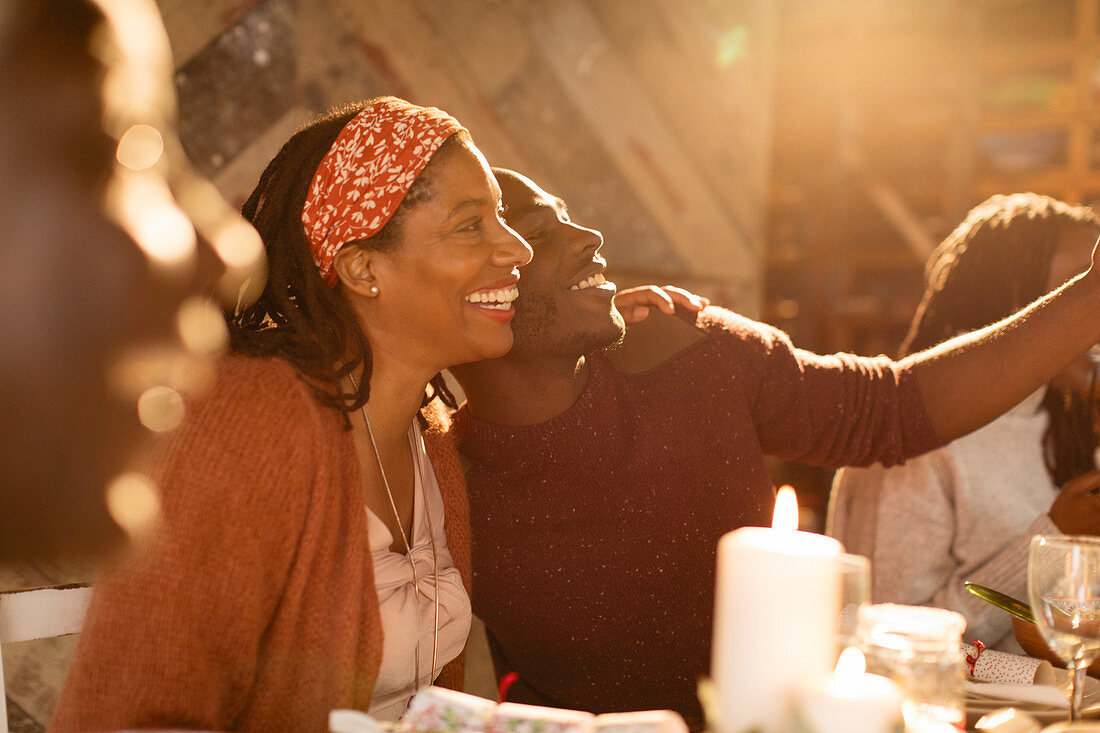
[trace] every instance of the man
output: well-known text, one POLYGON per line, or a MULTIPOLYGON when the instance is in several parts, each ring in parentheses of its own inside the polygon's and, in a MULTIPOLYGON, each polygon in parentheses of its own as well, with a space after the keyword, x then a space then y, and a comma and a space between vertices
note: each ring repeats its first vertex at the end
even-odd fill
POLYGON ((535 249, 534 261, 524 269, 514 322, 515 344, 508 356, 455 368, 468 404, 456 416, 455 429, 471 465, 468 477, 472 520, 475 612, 485 621, 498 674, 520 673, 509 699, 597 711, 669 707, 698 722, 695 679, 709 670, 715 548, 720 535, 736 526, 769 524, 774 492, 764 466, 764 454, 820 465, 896 463, 973 430, 1008 409, 1100 338, 1100 275, 1091 270, 1000 326, 969 334, 895 364, 884 357, 820 356, 793 348, 783 332, 712 307, 689 319, 655 313, 626 330, 612 303, 615 286, 604 281, 600 233, 570 222, 564 203, 516 172, 498 170, 507 221, 535 249), (616 350, 600 351, 624 336, 616 350))

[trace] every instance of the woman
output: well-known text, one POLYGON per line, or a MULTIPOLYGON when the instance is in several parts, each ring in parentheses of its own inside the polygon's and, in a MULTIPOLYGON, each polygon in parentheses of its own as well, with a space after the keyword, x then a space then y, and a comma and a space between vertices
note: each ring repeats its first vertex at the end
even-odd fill
MULTIPOLYGON (((945 607, 966 615, 968 638, 980 639, 990 648, 1019 652, 1007 614, 970 595, 962 584, 966 579, 1026 599, 1027 542, 1034 533, 1100 534, 1100 497, 1091 492, 1100 485, 1095 456, 1097 445, 1093 399, 1093 364, 1085 357, 1061 372, 1050 384, 989 425, 928 454, 892 468, 843 469, 835 479, 827 531, 842 540, 850 551, 872 558, 872 600, 945 607)), ((1087 262, 1100 229, 1100 222, 1088 207, 1075 207, 1045 196, 1017 194, 993 197, 975 208, 930 258, 927 288, 901 353, 913 353, 1005 317, 1076 274, 1087 262)))
POLYGON ((96 583, 95 596, 53 724, 59 730, 183 727, 217 730, 325 730, 329 709, 352 707, 396 719, 415 690, 433 682, 461 686, 463 647, 470 624, 468 519, 461 473, 454 447, 441 438, 441 416, 454 402, 438 373, 448 365, 504 355, 513 343, 509 324, 520 266, 531 259, 530 248, 500 219, 500 192, 488 167, 460 124, 444 112, 387 96, 326 115, 295 134, 268 167, 243 211, 263 237, 271 270, 259 301, 229 319, 232 353, 219 361, 210 391, 187 405, 186 419, 155 464, 162 495, 163 525, 154 546, 96 583))

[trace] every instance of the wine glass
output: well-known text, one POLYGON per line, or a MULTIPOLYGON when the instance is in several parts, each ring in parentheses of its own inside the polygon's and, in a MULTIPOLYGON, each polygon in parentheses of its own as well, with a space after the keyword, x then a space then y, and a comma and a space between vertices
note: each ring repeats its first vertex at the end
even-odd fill
POLYGON ((1064 661, 1072 672, 1072 696, 1070 708, 1070 722, 1080 720, 1086 670, 1100 652, 1100 539, 1080 536, 1039 536, 1031 538, 1028 567, 1028 589, 1031 608, 1040 632, 1050 649, 1064 661))

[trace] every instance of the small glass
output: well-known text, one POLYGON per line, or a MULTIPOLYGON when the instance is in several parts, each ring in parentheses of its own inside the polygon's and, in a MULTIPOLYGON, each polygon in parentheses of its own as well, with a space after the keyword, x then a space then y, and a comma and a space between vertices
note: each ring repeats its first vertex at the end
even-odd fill
POLYGON ((838 658, 845 648, 855 645, 855 636, 858 623, 859 609, 870 603, 870 561, 864 556, 853 554, 843 554, 839 557, 841 570, 840 609, 838 621, 836 654, 838 658))
POLYGON ((963 685, 965 676, 965 664, 960 642, 966 622, 960 614, 943 609, 892 604, 875 604, 860 608, 856 633, 856 642, 866 658, 868 672, 889 677, 901 686, 905 695, 903 709, 907 725, 916 726, 919 721, 932 721, 961 727, 965 720, 963 685))

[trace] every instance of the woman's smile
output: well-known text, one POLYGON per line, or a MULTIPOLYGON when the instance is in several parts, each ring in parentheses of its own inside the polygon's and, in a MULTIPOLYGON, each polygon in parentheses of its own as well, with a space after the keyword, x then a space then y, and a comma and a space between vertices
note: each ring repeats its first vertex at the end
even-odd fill
POLYGON ((518 278, 514 276, 490 284, 466 295, 464 299, 468 305, 495 321, 505 323, 510 322, 515 313, 513 303, 520 293, 516 284, 518 278))

